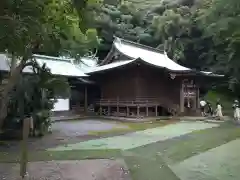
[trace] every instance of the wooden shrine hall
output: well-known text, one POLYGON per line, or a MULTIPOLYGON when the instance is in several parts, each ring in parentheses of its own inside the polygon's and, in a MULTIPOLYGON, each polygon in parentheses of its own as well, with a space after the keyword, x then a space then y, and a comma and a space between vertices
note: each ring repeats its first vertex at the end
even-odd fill
MULTIPOLYGON (((83 63, 80 65, 74 64, 72 59, 68 59, 61 57, 54 57, 39 55, 34 55, 34 57, 40 65, 45 64, 55 76, 63 76, 67 78, 71 87, 71 96, 66 99, 58 97, 58 101, 54 106, 53 113, 60 114, 67 112, 78 111, 83 108, 85 113, 89 113, 90 106, 101 115, 113 116, 134 117, 169 116, 170 115, 192 115, 197 113, 199 101, 199 89, 206 84, 210 84, 223 76, 209 72, 197 71, 180 65, 170 59, 165 52, 160 50, 122 39, 116 37, 110 51, 104 60, 100 64, 96 65, 96 60, 89 58, 82 59, 83 63)), ((0 65, 0 75, 3 75, 10 70, 8 58, 5 54, 0 55, 1 62, 0 65)), ((24 73, 31 74, 31 69, 25 68, 24 73)))
POLYGON ((104 60, 97 66, 91 69, 87 74, 90 75, 91 80, 95 81, 99 85, 101 92, 101 97, 96 102, 96 106, 98 106, 101 114, 112 116, 135 117, 160 116, 197 113, 199 98, 199 88, 206 80, 210 81, 223 76, 208 72, 198 71, 187 68, 180 65, 168 58, 167 54, 163 51, 119 38, 115 38, 111 50, 104 60))

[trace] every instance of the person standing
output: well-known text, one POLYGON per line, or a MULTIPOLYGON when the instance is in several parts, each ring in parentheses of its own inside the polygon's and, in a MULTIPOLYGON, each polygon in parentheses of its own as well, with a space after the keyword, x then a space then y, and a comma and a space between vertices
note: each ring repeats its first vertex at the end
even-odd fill
POLYGON ((201 100, 200 102, 200 106, 201 114, 203 116, 207 115, 205 113, 205 108, 206 104, 207 104, 205 100, 201 100))
POLYGON ((213 116, 213 110, 212 106, 210 102, 207 102, 207 106, 206 104, 207 108, 207 111, 208 115, 213 116))
POLYGON ((217 105, 216 112, 216 117, 220 119, 218 120, 221 120, 223 116, 222 111, 222 106, 219 101, 218 101, 216 105, 217 105))
POLYGON ((240 120, 240 114, 239 101, 237 100, 235 100, 233 104, 234 114, 234 118, 237 122, 238 121, 240 120))

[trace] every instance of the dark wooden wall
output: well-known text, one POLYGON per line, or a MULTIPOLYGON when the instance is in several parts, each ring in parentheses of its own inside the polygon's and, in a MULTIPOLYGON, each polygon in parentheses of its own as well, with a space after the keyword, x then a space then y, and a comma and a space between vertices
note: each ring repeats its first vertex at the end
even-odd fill
POLYGON ((173 104, 179 104, 180 100, 180 83, 179 79, 171 79, 169 73, 165 71, 162 69, 146 66, 139 66, 138 69, 138 75, 137 73, 138 80, 137 93, 137 97, 149 97, 158 98, 162 100, 163 101, 167 101, 173 104))
POLYGON ((101 99, 125 99, 148 98, 156 98, 163 101, 168 101, 168 103, 176 104, 180 104, 180 82, 178 79, 172 80, 169 75, 168 72, 158 68, 152 67, 148 65, 142 64, 134 64, 123 68, 117 69, 112 70, 103 74, 95 75, 92 77, 101 77, 101 80, 97 80, 101 88, 101 99))
POLYGON ((117 70, 106 75, 104 77, 102 80, 100 85, 101 89, 101 98, 106 99, 118 99, 116 98, 123 99, 135 99, 136 97, 136 74, 131 70, 127 69, 123 69, 121 70, 117 70))

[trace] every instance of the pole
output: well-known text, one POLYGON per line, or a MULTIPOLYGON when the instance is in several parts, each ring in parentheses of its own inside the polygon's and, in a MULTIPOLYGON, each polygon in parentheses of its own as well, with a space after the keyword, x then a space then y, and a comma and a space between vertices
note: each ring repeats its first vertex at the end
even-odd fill
POLYGON ((23 121, 23 134, 22 134, 23 136, 21 144, 21 151, 20 168, 20 177, 21 175, 22 179, 24 179, 26 175, 27 165, 28 157, 27 146, 27 142, 29 133, 30 123, 30 118, 25 118, 23 121))
POLYGON ((87 108, 88 110, 88 95, 86 94, 88 94, 87 90, 87 86, 85 86, 84 91, 84 104, 85 114, 87 114, 87 110, 88 112, 87 108))

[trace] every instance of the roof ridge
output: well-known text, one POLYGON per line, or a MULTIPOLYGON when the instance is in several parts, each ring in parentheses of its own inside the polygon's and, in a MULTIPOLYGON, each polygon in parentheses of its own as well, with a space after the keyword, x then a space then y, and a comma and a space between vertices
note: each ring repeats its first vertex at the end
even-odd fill
POLYGON ((63 61, 72 63, 72 60, 74 59, 70 58, 58 57, 53 56, 41 55, 37 54, 33 54, 33 57, 38 58, 47 59, 48 60, 63 61))
POLYGON ((149 46, 139 43, 132 41, 117 37, 118 36, 114 36, 115 39, 114 40, 115 43, 118 38, 121 42, 125 43, 123 42, 125 42, 136 46, 142 48, 156 52, 157 52, 162 54, 166 51, 162 50, 149 46))

